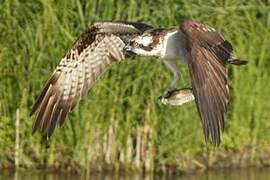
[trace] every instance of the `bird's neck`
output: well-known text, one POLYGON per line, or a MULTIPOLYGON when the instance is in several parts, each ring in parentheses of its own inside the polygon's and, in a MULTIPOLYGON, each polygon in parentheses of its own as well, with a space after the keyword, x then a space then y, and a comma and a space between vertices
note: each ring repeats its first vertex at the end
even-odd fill
POLYGON ((184 36, 180 31, 176 30, 177 31, 169 32, 167 33, 164 38, 164 46, 163 59, 169 60, 174 59, 180 59, 184 60, 186 55, 184 43, 184 36))

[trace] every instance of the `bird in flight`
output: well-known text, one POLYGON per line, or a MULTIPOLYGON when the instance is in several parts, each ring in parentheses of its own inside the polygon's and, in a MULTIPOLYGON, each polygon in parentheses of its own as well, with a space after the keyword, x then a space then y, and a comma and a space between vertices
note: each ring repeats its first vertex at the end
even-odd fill
POLYGON ((32 109, 31 114, 36 113, 36 117, 33 127, 33 133, 39 131, 45 136, 51 136, 57 123, 62 127, 67 115, 87 92, 92 87, 94 83, 112 64, 121 62, 127 59, 132 54, 161 58, 164 63, 173 73, 173 79, 168 88, 167 87, 160 97, 167 100, 176 91, 176 87, 180 74, 176 66, 176 62, 180 59, 188 67, 192 82, 190 88, 194 97, 201 120, 206 141, 207 141, 210 134, 213 144, 217 146, 220 144, 220 133, 224 128, 224 117, 229 100, 229 91, 227 85, 227 73, 225 65, 228 63, 238 65, 246 64, 246 61, 231 57, 232 45, 216 32, 215 28, 190 20, 185 20, 176 28, 155 28, 149 25, 142 23, 120 22, 95 22, 79 37, 67 52, 54 71, 37 99, 32 109))

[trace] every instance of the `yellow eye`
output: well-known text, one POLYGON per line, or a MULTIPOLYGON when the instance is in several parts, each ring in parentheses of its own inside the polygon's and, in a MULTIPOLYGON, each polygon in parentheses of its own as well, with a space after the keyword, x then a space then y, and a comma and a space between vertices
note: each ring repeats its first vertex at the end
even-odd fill
POLYGON ((133 43, 133 47, 136 48, 140 47, 140 44, 134 41, 133 43))

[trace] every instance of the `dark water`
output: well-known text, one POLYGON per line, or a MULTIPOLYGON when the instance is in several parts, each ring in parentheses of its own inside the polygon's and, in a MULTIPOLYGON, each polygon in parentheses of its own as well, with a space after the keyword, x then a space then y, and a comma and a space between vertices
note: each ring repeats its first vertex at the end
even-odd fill
POLYGON ((158 179, 165 180, 170 179, 175 180, 173 179, 190 180, 266 180, 270 179, 270 168, 257 169, 256 167, 251 169, 230 169, 211 171, 198 173, 194 174, 184 175, 175 175, 171 176, 159 175, 151 175, 131 174, 133 173, 127 174, 122 174, 100 173, 94 174, 87 176, 71 175, 67 173, 52 173, 44 171, 33 171, 25 170, 17 172, 0 172, 0 180, 6 180, 10 179, 15 180, 76 180, 83 179, 106 180, 139 180, 143 179, 148 180, 158 179))

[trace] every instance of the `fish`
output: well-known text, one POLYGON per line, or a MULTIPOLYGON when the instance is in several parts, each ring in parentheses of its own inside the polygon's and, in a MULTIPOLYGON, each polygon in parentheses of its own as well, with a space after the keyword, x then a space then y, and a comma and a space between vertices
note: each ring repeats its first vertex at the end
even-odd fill
POLYGON ((182 106, 183 105, 194 101, 195 99, 191 88, 181 88, 183 89, 178 89, 173 91, 170 95, 171 96, 164 98, 166 97, 159 97, 159 101, 164 105, 178 106, 182 106))

